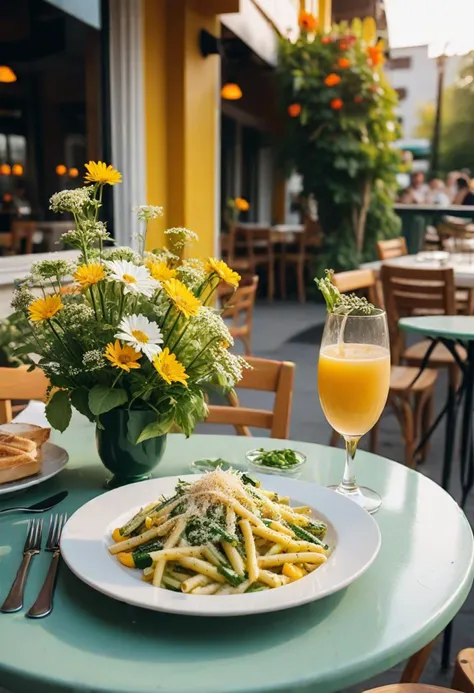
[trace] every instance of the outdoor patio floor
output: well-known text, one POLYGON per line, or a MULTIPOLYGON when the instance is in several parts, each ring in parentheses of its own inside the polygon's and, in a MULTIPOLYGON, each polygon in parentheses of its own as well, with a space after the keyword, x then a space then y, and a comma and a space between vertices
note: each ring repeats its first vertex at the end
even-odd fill
MULTIPOLYGON (((304 306, 288 302, 269 305, 262 301, 256 306, 254 321, 254 355, 265 358, 295 361, 296 373, 291 426, 291 439, 328 444, 330 430, 320 406, 317 394, 316 371, 320 337, 326 311, 322 305, 310 303, 304 306)), ((403 444, 398 423, 391 411, 386 409, 380 424, 378 455, 402 462, 404 458, 403 444)), ((474 629, 473 625, 474 595, 473 591, 455 620, 453 634, 452 661, 458 651, 466 647, 474 647, 474 629)), ((444 421, 433 436, 428 459, 418 470, 438 482, 440 481, 444 438, 444 421)), ((444 673, 440 669, 441 638, 433 651, 421 681, 435 685, 449 687, 453 669, 444 673)), ((403 664, 351 689, 351 691, 361 691, 398 681, 403 668, 403 664)), ((446 381, 442 373, 436 386, 435 411, 439 411, 445 402, 446 381)), ((450 489, 456 499, 460 498, 458 466, 455 459, 450 489)), ((265 395, 254 393, 245 393, 241 400, 255 404, 260 400, 262 406, 266 406, 263 399, 265 395)), ((468 500, 466 512, 471 524, 474 516, 474 490, 468 500)), ((211 427, 202 427, 202 432, 211 427)))

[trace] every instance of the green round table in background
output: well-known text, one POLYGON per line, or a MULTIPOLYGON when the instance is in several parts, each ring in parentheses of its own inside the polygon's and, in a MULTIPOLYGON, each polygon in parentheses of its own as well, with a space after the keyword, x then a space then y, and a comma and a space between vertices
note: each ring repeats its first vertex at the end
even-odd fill
MULTIPOLYGON (((453 499, 435 483, 399 464, 368 453, 357 452, 358 480, 379 490, 384 502, 375 519, 382 532, 382 548, 372 567, 350 587, 324 600, 283 612, 247 617, 217 619, 182 617, 138 609, 107 598, 83 584, 61 565, 54 608, 50 617, 37 621, 26 619, 23 612, 0 616, 0 684, 15 693, 216 693, 331 692, 362 681, 402 661, 435 638, 459 610, 467 596, 473 580, 473 536, 465 516, 453 499)), ((102 491, 106 470, 100 465, 93 444, 93 426, 78 416, 65 434, 54 436, 54 441, 67 449, 71 458, 68 467, 58 477, 21 495, 21 501, 32 502, 62 489, 69 489, 69 497, 56 509, 70 513, 102 491)), ((186 473, 191 460, 204 457, 222 457, 235 464, 243 464, 247 450, 260 446, 269 449, 288 446, 288 441, 198 434, 186 441, 181 435, 172 435, 158 472, 162 476, 186 473)), ((18 566, 26 531, 26 515, 1 518, 0 601, 5 597, 18 566)), ((290 445, 308 455, 302 479, 326 485, 340 480, 344 462, 344 451, 313 444, 294 442, 290 445)), ((32 566, 26 592, 25 608, 33 602, 47 570, 48 558, 44 551, 32 566)), ((12 498, 0 504, 0 508, 12 503, 12 498)))

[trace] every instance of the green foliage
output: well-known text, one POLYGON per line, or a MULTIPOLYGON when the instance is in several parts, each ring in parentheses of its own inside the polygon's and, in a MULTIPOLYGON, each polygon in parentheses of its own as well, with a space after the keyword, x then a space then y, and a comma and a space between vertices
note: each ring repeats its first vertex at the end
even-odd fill
POLYGON ((89 393, 88 401, 90 410, 94 415, 98 416, 126 403, 127 401, 127 394, 125 390, 120 388, 110 388, 106 385, 96 384, 89 393))
POLYGON ((431 102, 427 102, 427 103, 420 105, 417 111, 417 125, 415 131, 415 137, 424 138, 431 140, 433 136, 434 127, 436 111, 436 105, 431 102))
MULTIPOLYGON (((462 59, 457 79, 453 85, 444 90, 443 95, 440 146, 439 167, 443 173, 467 167, 474 171, 474 140, 472 136, 472 115, 474 111, 474 51, 462 59)), ((432 139, 436 107, 432 104, 425 104, 419 111, 418 115, 419 119, 416 134, 422 136, 432 139)))
POLYGON ((7 319, 0 320, 0 367, 14 367, 31 362, 28 356, 30 353, 34 353, 35 349, 34 343, 28 343, 25 347, 24 342, 27 332, 24 328, 22 318, 16 314, 14 314, 7 319))
POLYGON ((46 417, 52 427, 62 432, 68 427, 72 413, 71 404, 69 398, 69 393, 65 390, 58 390, 53 395, 47 404, 45 409, 46 417))
POLYGON ((381 232, 396 235, 398 226, 390 216, 390 210, 396 190, 396 177, 401 161, 400 154, 391 144, 399 137, 399 129, 394 109, 397 103, 396 93, 388 84, 381 67, 382 56, 378 48, 367 44, 363 38, 347 32, 347 26, 334 25, 330 35, 302 33, 295 43, 281 38, 279 52, 278 79, 282 109, 285 113, 286 131, 282 155, 287 168, 297 170, 303 177, 304 195, 313 194, 318 204, 319 217, 325 236, 326 255, 324 262, 338 269, 347 269, 358 265, 362 257, 375 257, 375 242, 381 232), (374 234, 376 219, 381 225, 374 234), (300 105, 300 109, 288 109, 292 105, 300 105), (385 206, 379 205, 383 197, 385 206))

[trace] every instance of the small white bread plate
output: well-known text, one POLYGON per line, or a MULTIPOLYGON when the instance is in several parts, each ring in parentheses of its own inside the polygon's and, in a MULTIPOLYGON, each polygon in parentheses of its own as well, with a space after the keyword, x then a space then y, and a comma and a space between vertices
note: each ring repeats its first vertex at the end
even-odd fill
POLYGON ((381 544, 381 535, 375 520, 355 503, 322 486, 281 477, 256 474, 264 488, 291 498, 291 505, 311 505, 315 515, 328 523, 327 543, 334 549, 326 564, 304 578, 280 588, 240 595, 199 595, 185 594, 157 588, 141 580, 142 571, 125 568, 107 549, 113 543, 110 535, 114 528, 123 526, 137 510, 163 495, 172 496, 179 477, 191 482, 196 481, 196 475, 155 479, 119 488, 97 497, 84 505, 69 519, 62 533, 61 544, 62 556, 72 572, 89 586, 119 601, 152 610, 198 616, 235 616, 276 611, 294 607, 325 597, 346 587, 363 574, 376 558, 381 544))
POLYGON ((47 442, 42 446, 42 467, 40 472, 35 475, 0 485, 0 496, 5 495, 10 495, 25 490, 30 487, 40 484, 58 474, 67 464, 69 457, 67 452, 62 448, 54 444, 47 442))

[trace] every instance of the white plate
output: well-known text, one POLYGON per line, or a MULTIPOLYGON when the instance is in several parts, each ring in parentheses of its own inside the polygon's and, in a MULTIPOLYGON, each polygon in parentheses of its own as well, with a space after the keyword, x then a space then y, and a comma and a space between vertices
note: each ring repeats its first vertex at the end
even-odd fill
POLYGON ((381 542, 380 530, 374 519, 356 504, 326 488, 305 482, 273 476, 257 475, 265 488, 291 498, 293 505, 310 505, 314 510, 314 514, 328 523, 327 543, 335 549, 325 565, 298 581, 279 588, 249 594, 212 596, 184 594, 155 588, 141 580, 142 571, 125 568, 106 548, 113 543, 110 536, 114 528, 122 526, 140 508, 165 494, 172 496, 178 477, 194 483, 195 475, 155 479, 120 488, 95 498, 83 506, 69 519, 62 533, 61 544, 62 556, 73 573, 92 588, 122 602, 153 610, 197 616, 234 616, 283 610, 319 599, 345 588, 367 570, 377 556, 381 542))
POLYGON ((66 465, 69 458, 67 452, 62 448, 51 443, 45 443, 42 448, 42 467, 39 474, 15 481, 0 485, 0 496, 19 492, 31 487, 42 483, 58 474, 66 465))

